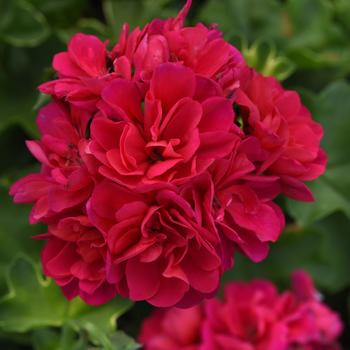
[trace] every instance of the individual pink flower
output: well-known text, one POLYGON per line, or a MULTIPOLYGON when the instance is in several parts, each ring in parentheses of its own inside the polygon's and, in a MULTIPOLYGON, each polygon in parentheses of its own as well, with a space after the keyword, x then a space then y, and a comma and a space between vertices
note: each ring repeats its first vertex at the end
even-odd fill
POLYGON ((79 211, 81 206, 85 204, 93 188, 93 181, 81 156, 81 150, 84 146, 86 129, 90 117, 84 112, 74 109, 70 109, 58 102, 52 102, 40 110, 37 121, 41 135, 40 141, 28 141, 27 146, 31 152, 42 164, 41 172, 28 175, 12 185, 10 192, 16 203, 35 203, 30 215, 31 224, 41 221, 48 222, 67 210, 79 211))
POLYGON ((213 191, 209 177, 203 175, 190 184, 191 188, 182 188, 183 196, 173 187, 160 188, 150 193, 136 193, 109 182, 103 182, 96 187, 89 204, 89 215, 92 220, 106 235, 109 249, 109 261, 107 269, 108 281, 117 285, 119 293, 133 300, 145 300, 156 306, 166 307, 174 305, 187 307, 196 303, 204 297, 213 295, 219 287, 220 277, 223 271, 221 259, 220 239, 207 209, 211 206, 213 198, 213 191))
POLYGON ((78 33, 72 37, 68 44, 68 51, 59 53, 54 56, 53 63, 53 67, 58 73, 60 77, 70 77, 83 78, 100 77, 108 73, 107 62, 107 55, 106 44, 102 43, 96 36, 78 33))
POLYGON ((261 156, 254 161, 258 166, 257 172, 272 175, 277 175, 280 180, 281 190, 288 196, 294 199, 308 201, 312 200, 312 194, 305 185, 304 181, 314 180, 325 171, 326 157, 324 152, 320 147, 320 141, 323 135, 323 131, 321 125, 312 120, 310 112, 302 105, 299 95, 293 91, 284 90, 275 78, 269 77, 264 77, 251 69, 247 68, 241 72, 240 87, 236 92, 235 103, 239 106, 244 130, 247 136, 258 139, 261 150, 261 156))
POLYGON ((69 300, 79 295, 83 300, 92 305, 99 305, 105 303, 111 299, 116 295, 116 287, 106 281, 105 263, 106 259, 107 248, 104 236, 91 224, 86 216, 81 215, 74 217, 66 217, 60 220, 57 224, 49 225, 48 231, 49 233, 43 236, 47 241, 42 252, 42 261, 44 273, 55 280, 57 284, 61 287, 64 294, 69 300))
POLYGON ((321 302, 310 278, 305 272, 298 271, 293 276, 293 289, 280 294, 271 282, 264 280, 254 280, 248 283, 244 282, 230 282, 225 287, 223 299, 207 300, 200 306, 184 310, 180 310, 175 308, 161 311, 157 310, 142 324, 139 341, 144 344, 145 350, 174 350, 182 348, 194 350, 294 350, 298 349, 309 350, 333 350, 340 349, 336 341, 342 331, 342 324, 337 314, 330 310, 326 305, 321 302))
POLYGON ((248 185, 235 185, 229 189, 232 194, 228 200, 222 220, 218 220, 217 224, 225 235, 234 242, 239 249, 253 261, 258 262, 262 260, 267 256, 270 242, 275 242, 281 233, 285 223, 284 217, 280 208, 274 203, 270 201, 265 202, 260 200, 254 191, 248 185))
MULTIPOLYGON (((113 118, 95 118, 91 125, 91 140, 88 152, 101 162, 100 173, 109 179, 131 188, 147 184, 152 184, 161 182, 179 184, 203 172, 217 159, 228 155, 239 138, 239 131, 234 124, 234 113, 230 102, 219 93, 219 87, 212 93, 205 90, 207 80, 194 74, 192 70, 181 65, 172 63, 164 63, 155 68, 144 102, 144 111, 142 111, 143 100, 134 82, 119 79, 114 81, 102 91, 102 99, 109 107, 108 114, 113 111, 113 118)), ((211 85, 216 86, 214 82, 208 81, 211 85)))
POLYGON ((47 167, 71 170, 81 167, 80 149, 85 138, 91 116, 89 114, 74 107, 70 108, 59 102, 54 101, 40 109, 36 122, 41 136, 39 141, 27 141, 26 143, 29 149, 34 156, 42 164, 47 167))
POLYGON ((30 174, 19 180, 11 186, 10 193, 14 198, 15 203, 32 203, 34 204, 29 217, 31 223, 45 222, 46 223, 54 222, 63 215, 79 213, 91 194, 93 187, 93 182, 90 176, 85 169, 81 168, 74 171, 68 174, 63 173, 59 169, 55 169, 48 173, 44 173, 30 174))
POLYGON ((102 89, 110 78, 109 55, 105 43, 101 42, 96 36, 79 33, 73 36, 68 44, 68 51, 55 54, 52 65, 58 75, 58 79, 42 84, 39 88, 41 92, 52 95, 58 98, 62 98, 66 99, 75 105, 90 111, 94 111, 102 89))
POLYGON ((256 182, 268 189, 271 187, 269 179, 259 178, 251 175, 255 168, 253 164, 247 157, 245 153, 240 152, 239 144, 231 154, 230 158, 217 160, 211 167, 209 171, 213 179, 215 194, 214 207, 216 224, 219 231, 235 244, 238 249, 252 260, 256 262, 263 260, 268 255, 269 243, 276 241, 281 233, 285 223, 284 216, 281 210, 276 204, 271 201, 271 191, 267 190, 264 192, 255 190, 256 182))

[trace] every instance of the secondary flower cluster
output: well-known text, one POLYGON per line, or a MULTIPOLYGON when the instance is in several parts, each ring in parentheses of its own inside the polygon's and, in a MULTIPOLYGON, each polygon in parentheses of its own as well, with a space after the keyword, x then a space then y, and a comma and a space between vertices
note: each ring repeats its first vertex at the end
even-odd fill
POLYGON ((169 309, 157 310, 143 323, 139 339, 145 346, 145 350, 298 350, 341 350, 336 341, 342 330, 342 324, 337 314, 332 311, 320 301, 320 297, 307 273, 298 270, 292 275, 293 289, 279 294, 273 284, 266 280, 255 280, 249 283, 237 282, 228 283, 225 287, 223 300, 215 299, 207 301, 202 305, 187 309, 169 309))
POLYGON ((102 304, 119 294, 134 300, 146 300, 153 305, 167 307, 173 305, 188 307, 216 293, 223 271, 233 266, 233 252, 239 251, 257 263, 268 255, 269 243, 277 240, 284 226, 284 217, 281 209, 272 201, 281 193, 299 200, 312 200, 312 195, 303 181, 314 180, 324 171, 326 158, 319 146, 323 128, 313 120, 295 92, 284 90, 275 79, 263 77, 246 65, 239 51, 224 40, 218 29, 198 24, 193 27, 184 27, 184 20, 190 6, 189 0, 177 17, 165 20, 155 20, 141 29, 130 31, 126 24, 117 43, 111 50, 95 36, 76 33, 68 44, 68 51, 55 54, 52 64, 59 78, 39 86, 40 91, 52 96, 52 102, 40 110, 37 121, 41 136, 39 141, 27 141, 28 148, 42 165, 40 173, 28 175, 14 184, 10 191, 16 203, 34 203, 29 222, 47 224, 48 232, 40 237, 47 241, 42 253, 42 262, 45 274, 55 280, 69 299, 78 295, 89 304, 102 304))

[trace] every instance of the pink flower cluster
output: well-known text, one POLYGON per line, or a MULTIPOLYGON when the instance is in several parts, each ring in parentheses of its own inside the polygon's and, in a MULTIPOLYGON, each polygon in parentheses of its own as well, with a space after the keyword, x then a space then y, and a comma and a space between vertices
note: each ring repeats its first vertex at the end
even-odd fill
POLYGON ((284 90, 275 79, 264 77, 247 67, 239 51, 224 40, 218 29, 198 24, 193 27, 184 27, 184 20, 191 4, 189 0, 177 17, 165 20, 155 20, 141 29, 137 28, 132 31, 125 24, 118 42, 111 50, 95 36, 76 33, 68 44, 68 51, 55 54, 52 64, 59 78, 39 86, 40 91, 52 96, 52 102, 40 110, 37 121, 41 136, 40 140, 26 142, 30 151, 42 165, 40 173, 28 175, 14 184, 10 191, 16 203, 34 203, 29 222, 47 224, 48 232, 40 237, 47 241, 42 254, 44 273, 56 280, 69 300, 78 295, 89 304, 102 304, 119 294, 134 300, 146 300, 153 305, 166 307, 174 305, 188 307, 216 294, 222 273, 233 265, 233 253, 239 251, 257 263, 268 255, 269 243, 277 240, 284 226, 284 217, 281 209, 272 201, 281 193, 299 200, 312 200, 312 195, 303 181, 314 180, 324 171, 326 158, 319 146, 323 128, 313 120, 295 92, 284 90))
POLYGON ((237 282, 228 283, 225 287, 223 300, 213 299, 189 309, 169 309, 157 310, 143 323, 139 339, 145 346, 145 350, 298 350, 341 350, 336 341, 342 330, 342 323, 338 315, 321 302, 318 292, 314 288, 313 283, 308 274, 303 271, 297 271, 292 275, 293 289, 279 294, 274 286, 270 281, 262 280, 255 280, 249 283, 237 282))

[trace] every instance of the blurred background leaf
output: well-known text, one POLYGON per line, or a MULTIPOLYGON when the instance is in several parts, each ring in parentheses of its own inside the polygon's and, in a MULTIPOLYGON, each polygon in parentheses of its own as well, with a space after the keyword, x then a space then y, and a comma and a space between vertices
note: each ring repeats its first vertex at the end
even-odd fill
POLYGON ((253 278, 260 278, 265 277, 277 282, 281 286, 285 287, 289 284, 290 275, 293 270, 301 268, 310 272, 313 276, 318 287, 325 291, 332 293, 339 292, 350 285, 350 276, 349 272, 350 258, 349 252, 350 240, 350 222, 342 213, 336 213, 306 228, 296 227, 291 227, 283 233, 279 241, 272 246, 269 256, 262 263, 256 264, 251 262, 246 258, 239 255, 237 257, 236 267, 226 273, 226 279, 240 279, 247 280, 253 278))
POLYGON ((29 1, 23 0, 15 0, 11 1, 1 1, 2 8, 0 8, 0 36, 2 40, 14 46, 18 46, 20 47, 27 46, 31 47, 36 46, 41 43, 50 35, 50 31, 48 23, 44 15, 35 8, 29 1))

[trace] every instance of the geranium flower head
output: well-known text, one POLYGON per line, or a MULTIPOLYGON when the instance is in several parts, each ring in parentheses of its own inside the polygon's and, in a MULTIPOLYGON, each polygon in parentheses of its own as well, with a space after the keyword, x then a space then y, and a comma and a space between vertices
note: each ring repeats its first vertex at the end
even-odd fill
POLYGON ((258 141, 258 145, 261 149, 261 155, 256 161, 258 172, 278 176, 282 192, 293 199, 312 202, 313 198, 309 189, 305 186, 304 181, 314 180, 325 171, 326 155, 320 147, 320 142, 324 132, 321 125, 314 121, 306 107, 301 103, 299 95, 294 91, 287 91, 272 77, 264 77, 251 69, 247 68, 241 70, 240 88, 236 91, 236 103, 240 110, 244 128, 247 134, 258 141))
POLYGON ((160 307, 176 306, 187 308, 216 295, 223 272, 233 266, 235 252, 241 253, 257 263, 267 256, 270 243, 278 240, 285 223, 283 212, 273 200, 282 193, 297 199, 310 199, 311 195, 304 183, 319 176, 324 169, 325 157, 319 146, 322 130, 312 119, 296 93, 285 91, 274 79, 262 77, 247 67, 240 52, 225 40, 216 26, 206 26, 200 23, 190 27, 185 26, 185 18, 192 3, 188 0, 178 16, 164 20, 155 19, 143 28, 130 29, 128 23, 124 25, 117 43, 103 42, 95 36, 77 33, 69 41, 67 50, 54 55, 53 67, 57 74, 56 79, 42 84, 38 89, 52 96, 52 101, 38 112, 39 140, 26 142, 29 150, 41 164, 40 171, 18 180, 9 190, 16 203, 33 203, 30 223, 42 222, 48 225, 42 257, 44 273, 55 280, 69 299, 79 296, 90 304, 102 304, 118 294, 136 301, 143 300, 160 307))

